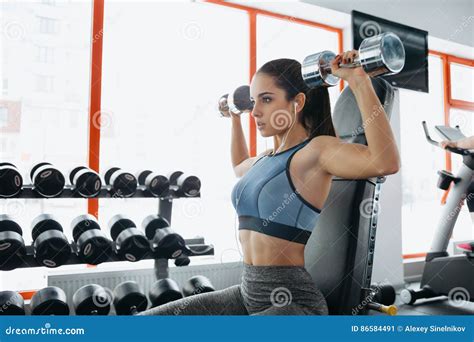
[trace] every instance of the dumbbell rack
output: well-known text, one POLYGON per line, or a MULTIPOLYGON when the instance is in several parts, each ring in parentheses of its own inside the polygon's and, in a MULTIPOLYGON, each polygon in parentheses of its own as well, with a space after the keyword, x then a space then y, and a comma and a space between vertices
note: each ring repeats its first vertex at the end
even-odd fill
MULTIPOLYGON (((127 197, 127 199, 140 198, 152 198, 159 199, 158 214, 171 223, 173 200, 183 198, 200 198, 200 193, 192 197, 186 196, 181 192, 177 186, 170 186, 170 192, 165 196, 161 197, 157 197, 151 194, 144 186, 140 185, 132 197, 127 197)), ((214 249, 213 245, 205 244, 204 238, 195 238, 193 239, 185 239, 186 247, 185 255, 189 257, 196 256, 214 255, 214 249)), ((158 279, 165 278, 169 275, 168 258, 160 258, 156 259, 151 252, 143 257, 142 260, 155 259, 155 274, 158 279)), ((48 199, 35 192, 32 185, 24 185, 21 192, 14 196, 5 199, 48 199)), ((16 268, 22 268, 41 267, 44 265, 38 264, 34 257, 33 245, 28 245, 26 248, 26 254, 23 258, 23 262, 16 268)), ((63 198, 76 199, 80 198, 89 199, 81 196, 75 191, 75 187, 69 185, 64 187, 63 192, 52 199, 63 198)), ((97 196, 90 198, 126 198, 117 193, 109 186, 103 186, 101 190, 97 196)), ((73 252, 65 265, 86 264, 73 252)), ((110 262, 125 261, 118 257, 115 253, 110 253, 104 262, 110 262)), ((76 251, 76 245, 73 241, 70 245, 72 251, 76 251)))

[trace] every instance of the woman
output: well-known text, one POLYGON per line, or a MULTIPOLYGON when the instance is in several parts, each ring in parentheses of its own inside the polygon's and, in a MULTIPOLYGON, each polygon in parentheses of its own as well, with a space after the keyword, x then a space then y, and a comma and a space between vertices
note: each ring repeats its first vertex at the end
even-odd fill
POLYGON ((327 315, 327 306, 323 296, 304 267, 304 248, 328 195, 333 176, 354 179, 362 179, 396 173, 399 168, 399 155, 389 123, 368 76, 361 68, 340 68, 339 63, 350 63, 357 55, 357 51, 349 51, 336 57, 331 66, 333 74, 345 80, 353 91, 363 119, 368 146, 341 142, 336 136, 331 119, 329 95, 326 87, 309 89, 301 77, 301 64, 295 60, 283 59, 271 61, 262 66, 253 78, 250 91, 254 106, 252 114, 262 137, 273 137, 275 151, 267 151, 256 157, 249 157, 239 115, 232 117, 232 162, 236 175, 241 178, 232 192, 233 203, 239 216, 239 236, 244 256, 242 283, 223 290, 200 294, 163 305, 142 313, 153 315, 221 315, 327 315))

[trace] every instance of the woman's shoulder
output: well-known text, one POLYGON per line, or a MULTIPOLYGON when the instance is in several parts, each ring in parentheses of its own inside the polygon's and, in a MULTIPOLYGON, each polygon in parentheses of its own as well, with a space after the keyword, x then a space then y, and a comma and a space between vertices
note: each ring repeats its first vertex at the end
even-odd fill
POLYGON ((328 135, 320 135, 311 139, 307 145, 308 149, 315 149, 319 151, 329 146, 332 146, 336 144, 338 144, 342 141, 337 137, 328 135))

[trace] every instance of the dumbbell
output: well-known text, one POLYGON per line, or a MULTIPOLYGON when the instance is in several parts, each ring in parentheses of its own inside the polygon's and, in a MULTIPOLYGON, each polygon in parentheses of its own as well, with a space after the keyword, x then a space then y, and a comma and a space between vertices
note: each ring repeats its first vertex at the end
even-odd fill
POLYGON ((8 215, 0 215, 0 270, 10 270, 14 269, 20 265, 22 261, 22 257, 26 254, 26 249, 22 234, 22 228, 8 215))
POLYGON ((193 197, 198 195, 200 191, 201 185, 200 179, 196 176, 189 175, 185 174, 181 171, 175 171, 170 174, 168 178, 171 186, 177 187, 179 193, 181 193, 187 197, 193 197))
POLYGON ((33 315, 69 315, 69 307, 67 303, 67 297, 64 291, 58 287, 52 286, 41 289, 35 293, 31 299, 30 303, 31 313, 33 315))
POLYGON ((146 254, 150 252, 150 244, 144 233, 138 229, 133 221, 123 215, 116 215, 109 220, 110 234, 115 243, 115 249, 118 256, 123 260, 127 260, 133 262, 141 260, 146 254))
POLYGON ((76 315, 107 315, 110 311, 111 304, 113 301, 112 295, 103 287, 99 285, 95 284, 90 284, 82 287, 77 290, 73 295, 72 299, 74 308, 76 315))
POLYGON ((102 182, 99 174, 93 170, 84 166, 80 166, 73 169, 70 174, 69 177, 71 183, 74 187, 74 191, 77 191, 78 194, 83 197, 88 198, 97 196, 101 192, 102 182))
POLYGON ((174 262, 175 266, 180 267, 184 266, 188 266, 190 263, 190 259, 187 255, 183 254, 180 255, 180 256, 176 258, 174 262))
POLYGON ((37 193, 44 197, 48 197, 49 198, 59 196, 62 192, 64 188, 65 183, 65 179, 62 173, 50 163, 43 162, 35 165, 31 170, 30 175, 31 180, 34 187, 33 188, 37 193))
POLYGON ((107 185, 111 186, 114 192, 119 195, 125 197, 130 197, 134 195, 136 191, 137 187, 137 180, 134 175, 121 169, 117 167, 113 167, 108 170, 105 174, 104 178, 107 185))
POLYGON ((177 283, 173 279, 169 278, 165 278, 159 280, 152 285, 149 292, 149 298, 151 303, 151 307, 155 307, 161 305, 183 298, 183 295, 177 283))
POLYGON ((65 264, 71 254, 71 248, 60 224, 52 215, 46 214, 42 214, 35 218, 32 223, 32 233, 34 252, 34 256, 38 263, 44 266, 52 268, 65 264))
POLYGON ((14 291, 0 291, 0 315, 25 315, 24 300, 21 295, 14 291))
POLYGON ((99 224, 94 216, 88 214, 79 216, 72 221, 71 226, 73 237, 77 247, 76 252, 80 259, 89 264, 97 265, 107 260, 111 252, 111 241, 107 239, 100 228, 99 224))
POLYGON ((16 166, 10 163, 0 163, 0 198, 5 198, 12 197, 18 194, 21 190, 23 184, 23 180, 21 175, 16 166))
POLYGON ((373 298, 373 301, 387 306, 391 305, 395 302, 396 296, 396 292, 393 286, 388 284, 374 284, 376 285, 371 285, 370 290, 371 288, 371 294, 373 298))
POLYGON ((158 197, 162 197, 168 195, 170 183, 167 177, 153 172, 149 170, 146 170, 141 172, 138 176, 138 181, 140 185, 144 185, 149 192, 154 196, 158 197))
POLYGON ((186 249, 185 242, 181 235, 177 234, 169 225, 169 222, 164 218, 159 215, 154 214, 146 217, 142 223, 142 227, 148 240, 152 241, 152 248, 155 258, 165 258, 170 259, 179 257, 186 249))
MULTIPOLYGON (((399 37, 395 33, 387 32, 371 37, 367 38, 362 41, 358 51, 359 56, 355 59, 353 63, 338 65, 341 67, 352 68, 362 66, 366 73, 372 77, 384 75, 391 75, 399 73, 403 69, 405 62, 405 52, 403 44, 399 37)), ((330 51, 323 51, 318 53, 307 56, 302 63, 302 75, 304 80, 309 87, 330 86, 336 85, 339 81, 339 77, 332 75, 331 67, 331 63, 337 55, 330 51)))
POLYGON ((227 94, 225 94, 219 98, 218 105, 218 109, 222 117, 230 117, 232 113, 235 115, 239 115, 245 112, 251 111, 253 108, 253 104, 250 99, 250 87, 247 85, 242 85, 233 90, 227 94))
POLYGON ((114 290, 114 304, 115 310, 117 315, 134 315, 138 313, 146 310, 148 306, 148 300, 146 296, 143 292, 141 288, 136 282, 132 281, 126 281, 116 286, 114 290))
POLYGON ((187 280, 183 287, 182 291, 185 297, 186 297, 202 293, 211 292, 215 291, 215 289, 210 280, 206 277, 201 275, 197 275, 192 277, 187 280))

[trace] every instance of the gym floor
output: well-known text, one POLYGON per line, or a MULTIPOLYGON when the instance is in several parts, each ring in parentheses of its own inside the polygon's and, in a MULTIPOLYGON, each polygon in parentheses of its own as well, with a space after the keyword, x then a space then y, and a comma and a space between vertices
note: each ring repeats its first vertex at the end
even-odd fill
MULTIPOLYGON (((404 304, 401 300, 399 295, 401 291, 397 291, 397 296, 394 305, 396 305, 398 309, 398 315, 424 316, 425 315, 474 315, 474 303, 465 301, 458 304, 457 303, 453 303, 446 297, 442 297, 426 299, 419 299, 415 304, 411 305, 404 304)), ((419 282, 408 283, 407 289, 418 289, 421 287, 419 282)), ((371 310, 369 315, 384 315, 384 314, 371 310)))

